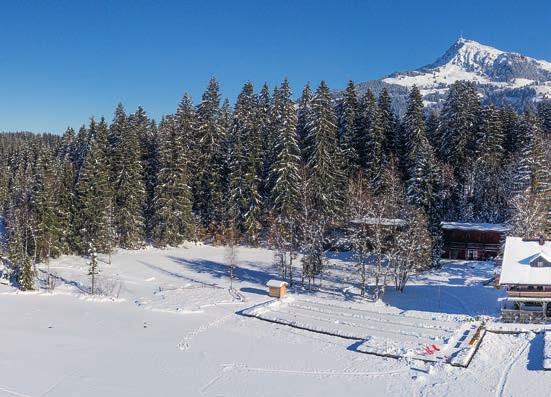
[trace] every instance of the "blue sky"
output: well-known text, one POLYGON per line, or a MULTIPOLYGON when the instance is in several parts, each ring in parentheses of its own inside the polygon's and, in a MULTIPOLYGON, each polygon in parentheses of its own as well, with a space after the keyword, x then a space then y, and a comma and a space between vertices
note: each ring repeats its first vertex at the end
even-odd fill
POLYGON ((0 131, 28 130, 61 133, 68 126, 78 127, 92 116, 104 115, 110 120, 116 104, 121 101, 129 112, 141 104, 153 118, 173 112, 184 92, 189 92, 197 103, 210 77, 215 75, 221 83, 223 95, 233 100, 246 80, 251 80, 257 88, 265 81, 272 86, 287 76, 297 95, 307 81, 326 80, 331 88, 343 88, 347 80, 362 81, 380 77, 395 71, 412 69, 433 61, 446 50, 461 33, 466 37, 505 50, 520 52, 536 58, 551 60, 551 2, 546 0, 520 1, 499 0, 425 1, 341 1, 305 0, 243 1, 237 0, 215 1, 76 0, 38 1, 0 1, 0 131))

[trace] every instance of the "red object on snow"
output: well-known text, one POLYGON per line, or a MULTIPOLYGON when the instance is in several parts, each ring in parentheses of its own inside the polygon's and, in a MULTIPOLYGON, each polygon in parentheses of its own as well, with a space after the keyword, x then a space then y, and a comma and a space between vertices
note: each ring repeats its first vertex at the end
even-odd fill
POLYGON ((437 346, 433 344, 432 346, 431 346, 434 351, 440 351, 440 350, 437 346))

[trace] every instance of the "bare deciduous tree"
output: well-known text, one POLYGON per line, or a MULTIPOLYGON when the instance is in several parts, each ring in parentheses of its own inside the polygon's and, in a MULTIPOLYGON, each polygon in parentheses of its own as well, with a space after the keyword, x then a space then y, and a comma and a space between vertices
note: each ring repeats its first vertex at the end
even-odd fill
POLYGON ((544 233, 548 214, 548 208, 542 194, 533 192, 530 188, 524 192, 512 198, 511 202, 512 214, 510 221, 512 228, 512 234, 520 236, 526 239, 535 238, 544 233))

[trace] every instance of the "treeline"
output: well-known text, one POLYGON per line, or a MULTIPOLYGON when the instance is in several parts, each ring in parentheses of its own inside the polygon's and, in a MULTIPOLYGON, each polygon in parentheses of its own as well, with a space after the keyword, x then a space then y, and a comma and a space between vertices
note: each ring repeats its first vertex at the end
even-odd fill
POLYGON ((551 103, 542 101, 535 110, 519 115, 510 108, 481 105, 475 86, 465 82, 454 83, 441 113, 426 112, 419 89, 412 87, 406 114, 400 119, 393 113, 390 95, 383 90, 378 98, 371 90, 359 98, 351 81, 340 98, 334 99, 324 81, 313 92, 308 84, 296 103, 287 80, 272 91, 265 85, 256 93, 251 83, 246 83, 232 108, 227 100, 222 102, 218 82, 212 78, 198 105, 185 94, 175 113, 164 117, 156 124, 141 107, 128 115, 120 104, 111 122, 93 119, 77 132, 70 128, 60 137, 52 135, 0 134, 0 201, 6 230, 4 256, 21 288, 32 289, 36 263, 65 253, 111 252, 116 247, 135 249, 150 243, 159 247, 180 245, 185 239, 209 239, 217 243, 257 245, 265 241, 276 247, 285 273, 297 250, 303 252, 302 276, 310 280, 321 273, 328 234, 360 216, 362 207, 381 218, 407 218, 427 232, 419 238, 430 239, 428 261, 440 258, 440 221, 515 222, 525 235, 550 231, 550 175, 551 103), (385 206, 390 193, 397 201, 385 206), (530 225, 521 213, 531 213, 530 225))

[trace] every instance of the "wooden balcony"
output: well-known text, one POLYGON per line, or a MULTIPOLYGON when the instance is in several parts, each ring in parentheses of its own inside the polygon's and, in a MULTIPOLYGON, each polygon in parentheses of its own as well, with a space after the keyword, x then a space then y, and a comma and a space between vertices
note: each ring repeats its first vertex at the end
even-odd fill
POLYGON ((501 309, 501 321, 507 323, 544 323, 551 318, 547 317, 543 311, 520 310, 510 309, 501 309))
POLYGON ((487 243, 477 243, 465 242, 452 241, 448 242, 445 242, 445 247, 449 249, 458 249, 462 250, 467 249, 472 249, 482 251, 496 251, 496 252, 500 250, 500 244, 487 243))
POLYGON ((551 291, 516 291, 510 290, 506 292, 509 297, 532 298, 551 298, 551 291))

